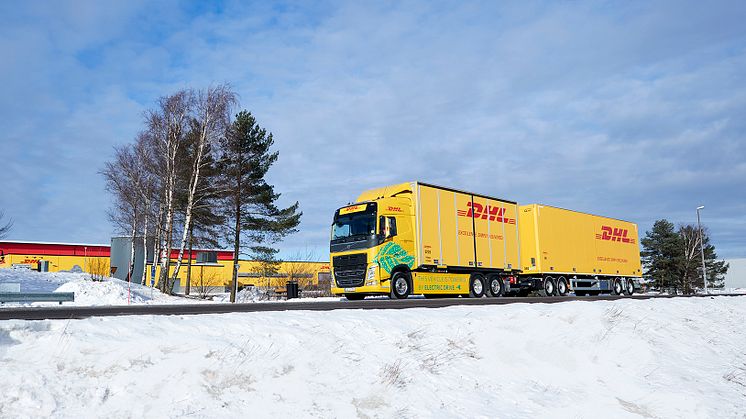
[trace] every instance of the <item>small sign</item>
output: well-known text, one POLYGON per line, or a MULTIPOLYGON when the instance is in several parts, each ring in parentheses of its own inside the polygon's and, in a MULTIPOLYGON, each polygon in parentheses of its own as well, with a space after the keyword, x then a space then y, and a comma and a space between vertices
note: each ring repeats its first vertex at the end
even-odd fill
POLYGON ((151 287, 153 287, 155 282, 156 271, 156 267, 154 263, 151 267, 151 279, 150 283, 151 287))

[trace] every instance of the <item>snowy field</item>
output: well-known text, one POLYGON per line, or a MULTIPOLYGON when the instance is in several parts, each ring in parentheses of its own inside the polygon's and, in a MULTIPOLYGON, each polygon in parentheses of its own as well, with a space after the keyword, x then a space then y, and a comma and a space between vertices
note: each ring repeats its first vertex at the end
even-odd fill
POLYGON ((634 300, 425 309, 312 312, 300 311, 164 317, 140 316, 61 321, 0 321, 0 417, 324 417, 347 417, 664 418, 744 418, 746 407, 746 297, 713 297, 638 301, 634 300))
MULTIPOLYGON (((107 278, 103 281, 92 281, 89 274, 83 273, 59 272, 39 272, 28 270, 0 269, 0 284, 19 283, 21 292, 75 292, 75 302, 64 302, 63 305, 84 306, 111 305, 174 304, 217 303, 230 303, 229 293, 215 295, 213 300, 204 300, 163 294, 159 290, 133 283, 129 284, 116 278, 107 278)), ((252 288, 241 290, 237 295, 236 301, 240 303, 263 302, 269 302, 259 290, 252 288)), ((49 303, 6 303, 0 307, 25 306, 58 306, 60 303, 53 302, 49 303)), ((306 298, 291 300, 295 302, 332 301, 339 301, 341 297, 323 297, 321 298, 306 298)), ((272 300, 273 303, 286 300, 272 300)))

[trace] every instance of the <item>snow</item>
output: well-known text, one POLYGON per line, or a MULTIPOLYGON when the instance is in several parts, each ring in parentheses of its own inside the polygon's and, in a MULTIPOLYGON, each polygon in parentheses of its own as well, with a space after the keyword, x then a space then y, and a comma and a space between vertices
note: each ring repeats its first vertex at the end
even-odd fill
MULTIPOLYGON (((113 278, 107 278, 103 281, 92 281, 89 274, 68 272, 39 272, 22 269, 0 269, 0 283, 20 283, 21 292, 75 292, 75 302, 64 302, 63 305, 89 306, 104 305, 128 305, 128 284, 130 289, 130 304, 180 304, 201 302, 198 300, 162 294, 159 290, 133 283, 132 284, 113 278)), ((9 307, 14 305, 39 306, 59 305, 55 302, 50 303, 5 303, 3 307, 9 307)))
MULTIPOLYGON (((92 281, 89 274, 68 272, 38 272, 25 269, 0 269, 0 283, 18 283, 21 287, 21 292, 75 292, 75 302, 64 302, 63 305, 87 306, 107 305, 148 304, 184 304, 207 303, 230 303, 230 293, 222 293, 214 295, 211 300, 173 296, 161 293, 158 289, 154 289, 134 283, 129 284, 116 278, 106 278, 102 281, 92 281), (128 287, 130 295, 128 302, 128 287)), ((241 303, 282 302, 287 300, 269 299, 265 293, 255 287, 248 287, 237 293, 236 302, 241 303)), ((339 301, 342 297, 320 297, 312 298, 293 299, 288 301, 297 302, 339 301)), ((42 306, 59 305, 55 302, 49 303, 7 303, 2 307, 19 306, 42 306)))
POLYGON ((576 301, 553 304, 515 304, 500 306, 465 306, 434 309, 303 311, 243 313, 193 316, 136 316, 47 321, 0 321, 0 417, 48 416, 71 417, 455 417, 562 418, 589 417, 663 417, 706 418, 741 417, 746 409, 746 296, 648 300, 576 301))

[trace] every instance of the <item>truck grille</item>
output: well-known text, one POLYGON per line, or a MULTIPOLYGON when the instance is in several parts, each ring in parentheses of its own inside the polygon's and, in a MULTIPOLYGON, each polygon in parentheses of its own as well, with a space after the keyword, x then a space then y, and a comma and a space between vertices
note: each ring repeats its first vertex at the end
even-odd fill
POLYGON ((367 254, 361 253, 333 257, 334 276, 337 286, 342 288, 347 287, 353 287, 362 286, 364 282, 367 265, 367 254))

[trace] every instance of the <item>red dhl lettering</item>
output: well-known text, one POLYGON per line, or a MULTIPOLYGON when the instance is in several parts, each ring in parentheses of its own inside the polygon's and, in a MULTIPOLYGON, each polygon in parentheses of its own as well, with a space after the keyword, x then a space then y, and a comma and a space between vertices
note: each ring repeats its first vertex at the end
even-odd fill
POLYGON ((402 212, 402 209, 400 207, 388 206, 387 210, 393 212, 402 212))
POLYGON ((628 229, 619 228, 615 228, 608 226, 601 226, 602 234, 596 234, 596 239, 601 240, 634 244, 636 239, 628 238, 628 229))
POLYGON ((506 208, 487 205, 486 208, 481 204, 474 202, 467 202, 468 210, 458 210, 457 212, 458 216, 501 222, 509 224, 515 224, 516 220, 512 218, 508 218, 505 216, 506 208))

